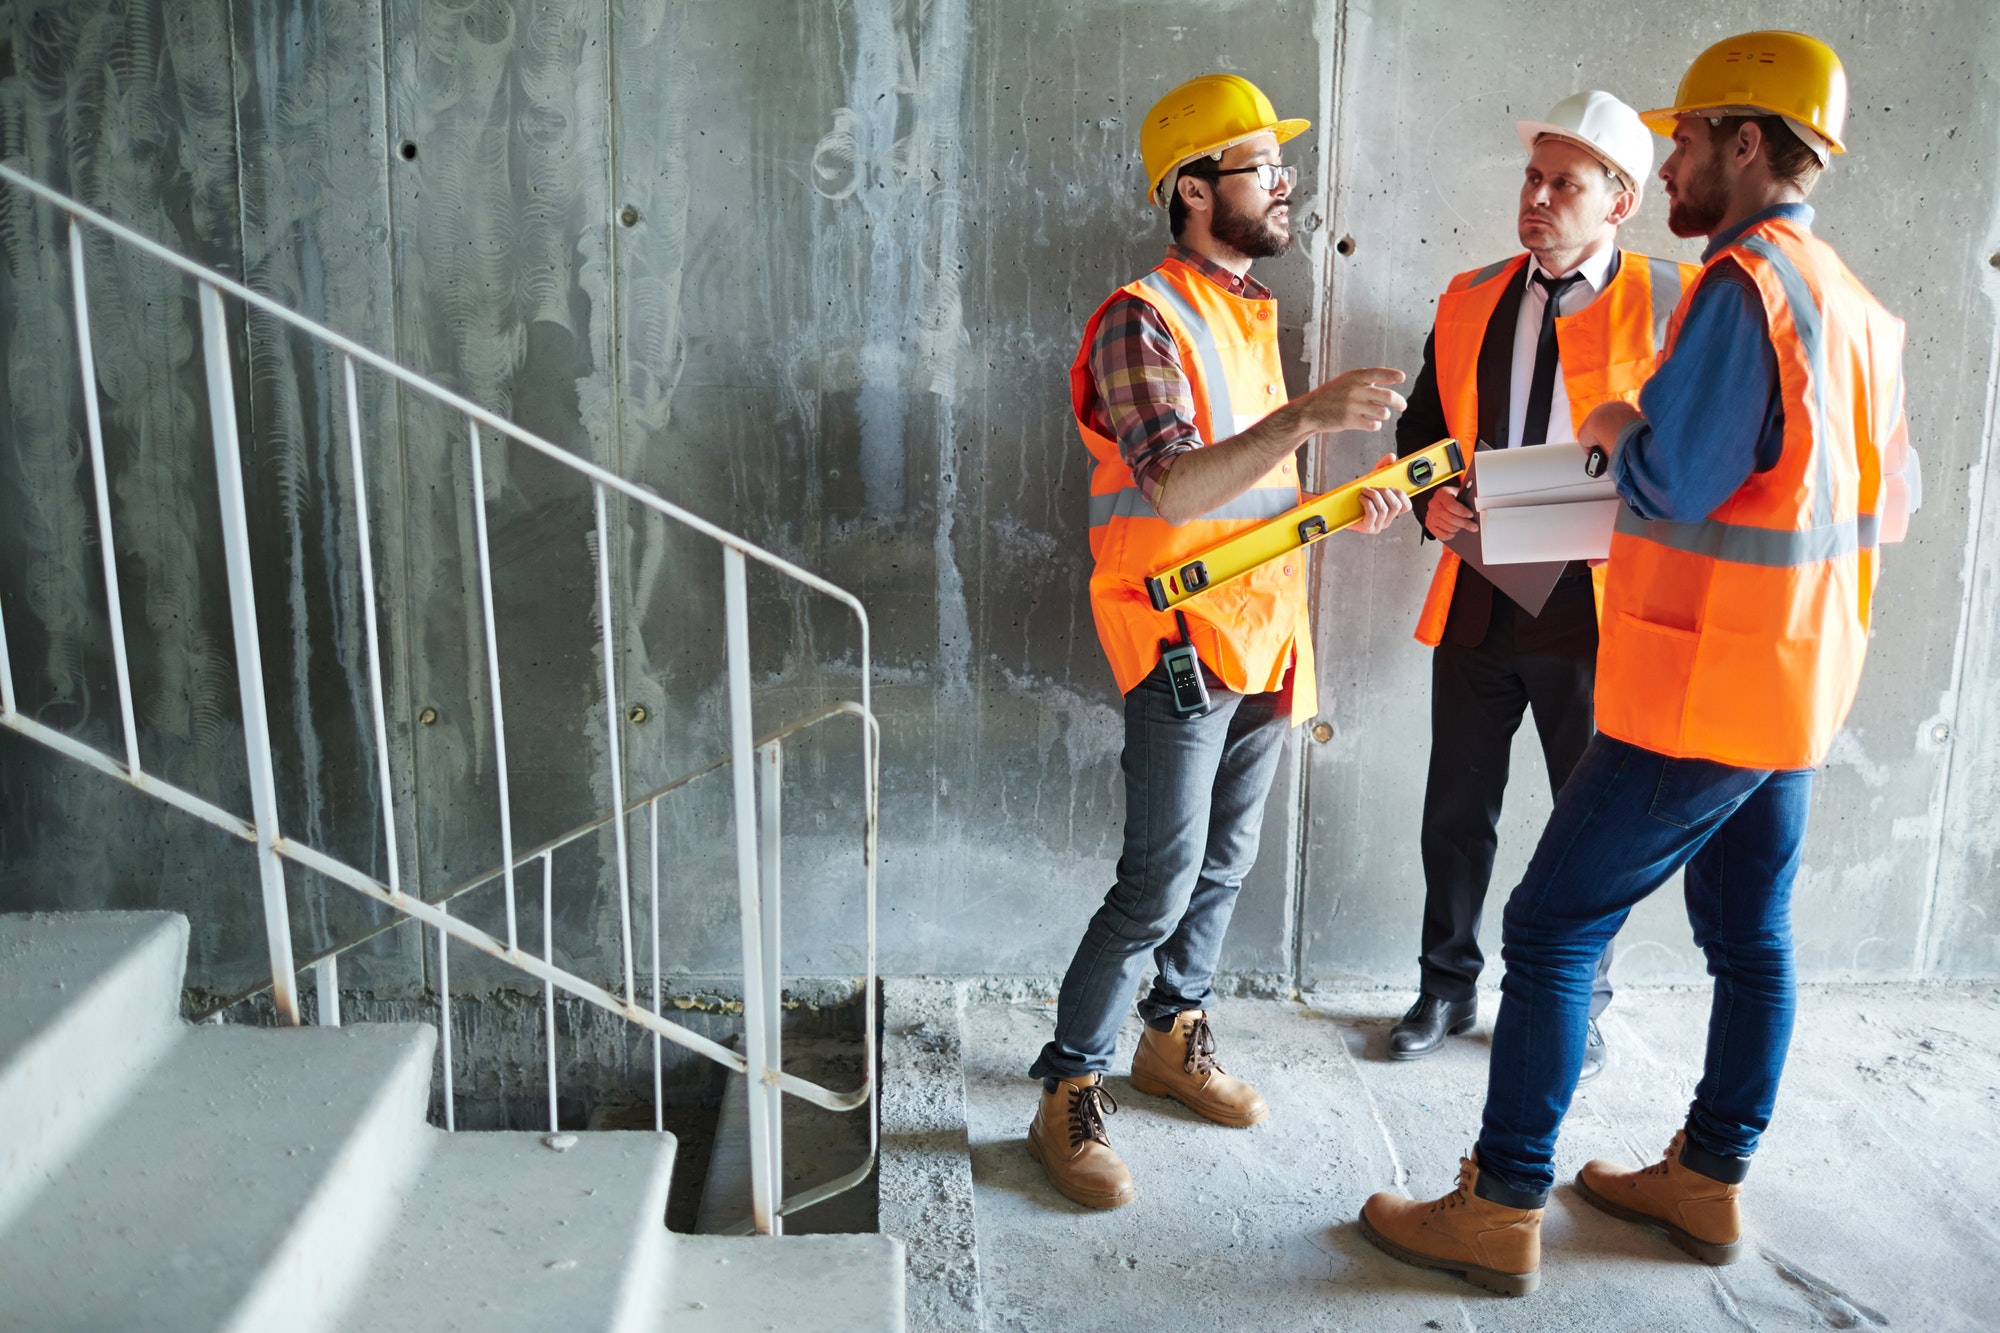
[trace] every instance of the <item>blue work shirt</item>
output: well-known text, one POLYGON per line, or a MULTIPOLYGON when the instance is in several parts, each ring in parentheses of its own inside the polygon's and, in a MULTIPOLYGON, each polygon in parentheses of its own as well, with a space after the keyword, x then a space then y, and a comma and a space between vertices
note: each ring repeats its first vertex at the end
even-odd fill
MULTIPOLYGON (((1620 434, 1610 470, 1620 495, 1641 519, 1698 522, 1722 504, 1753 474, 1775 466, 1782 452, 1784 422, 1779 370, 1762 299, 1749 277, 1732 261, 1726 261, 1701 279, 1670 353, 1641 391, 1638 405, 1644 416, 1620 434)), ((1774 206, 1713 237, 1702 258, 1704 263, 1760 222, 1782 217, 1810 230, 1814 210, 1801 202, 1774 206)))

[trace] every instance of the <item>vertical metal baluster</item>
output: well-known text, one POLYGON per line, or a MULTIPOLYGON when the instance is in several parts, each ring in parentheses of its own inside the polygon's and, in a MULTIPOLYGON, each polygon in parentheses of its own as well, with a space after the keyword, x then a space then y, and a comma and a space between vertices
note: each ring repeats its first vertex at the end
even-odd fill
POLYGON ((758 854, 745 557, 741 549, 727 545, 723 550, 731 727, 731 752, 743 969, 753 1225, 760 1234, 778 1234, 778 1172, 770 1153, 769 1102, 763 1094, 770 1077, 763 1010, 762 947, 758 854))
POLYGON ((492 594, 491 560, 484 492, 481 441, 478 423, 469 419, 474 514, 487 665, 494 728, 496 770, 498 782, 503 865, 507 947, 511 953, 518 949, 510 789, 496 627, 492 594))
POLYGON ((337 954, 320 960, 314 964, 316 994, 318 1002, 318 1021, 321 1026, 341 1027, 341 1017, 339 987, 339 958, 337 954))
POLYGON ((354 489, 368 662, 371 709, 377 758, 377 779, 380 785, 383 814, 387 883, 392 892, 400 892, 400 867, 381 668, 381 654, 359 408, 356 369, 351 355, 343 357, 348 418, 350 459, 354 489))
POLYGON ((17 711, 11 667, 11 658, 7 645, 4 624, 4 615, 0 615, 0 714, 11 715, 17 711))
POLYGON ((622 765, 621 732, 622 718, 616 684, 611 589, 611 560, 605 487, 601 483, 593 484, 597 547, 599 610, 607 718, 608 759, 611 783, 614 839, 617 862, 624 990, 624 999, 629 1006, 635 1002, 634 951, 632 940, 627 819, 624 809, 624 781, 622 765))
POLYGON ((99 397, 89 316, 81 221, 72 215, 69 221, 69 243, 75 312, 75 326, 82 379, 95 504, 111 640, 128 772, 136 778, 141 772, 137 734, 125 637, 106 471, 99 397))
MULTIPOLYGON (((558 1132, 558 1091, 556 1069, 556 1044, 554 983, 544 980, 544 995, 546 1078, 548 1093, 549 1127, 551 1133, 558 1132)), ((542 895, 543 962, 553 965, 552 940, 552 852, 544 852, 541 857, 543 874, 542 895)))
MULTIPOLYGON (((651 962, 652 1010, 657 1016, 662 1013, 660 890, 659 871, 659 803, 661 798, 656 797, 649 805, 650 881, 650 911, 652 946, 651 962)), ((653 1090, 656 1132, 664 1131, 663 1100, 663 1039, 657 1031, 652 1034, 653 1090)))
MULTIPOLYGON (((782 742, 774 741, 758 750, 757 766, 760 801, 760 862, 762 972, 766 1059, 771 1070, 782 1071, 781 840, 781 805, 783 762, 782 742)), ((752 1083, 753 1096, 761 1092, 767 1103, 766 1115, 770 1160, 782 1171, 782 1128, 783 1090, 774 1080, 760 1085, 752 1083)), ((775 1218, 774 1232, 782 1234, 782 1216, 775 1218)))
POLYGON ((273 999, 281 1019, 295 1027, 300 1021, 283 865, 274 847, 279 834, 274 767, 264 689, 240 451, 225 317, 220 292, 204 281, 199 286, 205 362, 217 472, 223 545, 226 562, 267 938, 273 978, 273 999))
MULTIPOLYGON (((455 1132, 455 1119, 449 957, 449 935, 441 929, 438 934, 439 992, 439 1032, 444 1120, 447 1132, 455 1132)), ((449 903, 437 903, 438 912, 449 915, 449 903)))

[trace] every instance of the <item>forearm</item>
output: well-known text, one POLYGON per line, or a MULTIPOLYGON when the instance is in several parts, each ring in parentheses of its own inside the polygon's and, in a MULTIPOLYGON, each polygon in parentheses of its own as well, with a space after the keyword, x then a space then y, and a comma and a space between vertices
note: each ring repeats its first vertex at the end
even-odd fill
POLYGON ((1300 408, 1294 403, 1274 411, 1246 431, 1220 443, 1179 453, 1166 473, 1155 503, 1160 517, 1176 527, 1199 518, 1250 490, 1273 468, 1293 457, 1308 434, 1300 408))

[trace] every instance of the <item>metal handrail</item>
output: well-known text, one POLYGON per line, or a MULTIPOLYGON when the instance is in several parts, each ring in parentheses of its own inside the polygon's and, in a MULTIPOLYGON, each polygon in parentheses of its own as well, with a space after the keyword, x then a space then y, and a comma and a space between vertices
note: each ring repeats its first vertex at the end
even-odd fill
MULTIPOLYGON (((467 944, 543 981, 550 1127, 556 1129, 554 994, 559 989, 651 1033, 654 1045, 655 1129, 662 1128, 661 1042, 667 1040, 748 1076, 753 1225, 758 1232, 780 1233, 783 1216, 862 1182, 874 1168, 880 1129, 870 1113, 868 1158, 838 1181, 780 1198, 782 1094, 790 1093, 834 1112, 866 1108, 876 1097, 877 854, 880 728, 872 710, 869 621, 853 594, 490 411, 270 298, 179 254, 1 162, 0 180, 68 214, 70 272, 98 533, 124 744, 122 761, 20 713, 0 615, 0 724, 257 846, 271 980, 228 1003, 269 991, 283 1021, 301 1021, 283 870, 287 861, 307 868, 438 932, 439 1016, 446 1128, 454 1129, 448 940, 467 944), (196 280, 252 807, 248 820, 143 769, 123 625, 84 261, 85 225, 196 280), (368 679, 387 856, 386 883, 282 832, 278 816, 276 774, 266 709, 224 296, 243 302, 342 355, 368 655, 368 679), (429 902, 401 888, 362 442, 356 365, 365 365, 467 419, 481 612, 500 802, 501 866, 429 902), (522 854, 515 850, 484 485, 482 428, 535 451, 592 482, 612 810, 522 854), (794 734, 842 714, 861 720, 866 951, 863 1082, 858 1089, 839 1093, 783 1072, 781 1054, 780 823, 783 744, 794 734), (620 743, 608 500, 613 493, 710 538, 722 546, 731 741, 728 755, 627 802, 620 743), (662 1015, 657 813, 665 795, 725 766, 732 770, 744 984, 745 1051, 740 1054, 662 1015), (860 645, 859 700, 842 702, 763 738, 751 736, 746 560, 753 560, 848 607, 856 619, 860 645), (614 830, 621 910, 622 996, 552 963, 553 852, 609 825, 614 830), (637 1002, 632 938, 629 821, 643 807, 650 811, 652 1007, 637 1002), (539 859, 542 865, 543 953, 523 951, 516 936, 516 875, 539 859), (449 914, 450 900, 500 878, 506 899, 506 938, 500 939, 449 914)), ((356 940, 314 958, 323 1023, 338 1024, 338 959, 356 940)))
MULTIPOLYGON (((530 868, 555 852, 608 825, 615 816, 607 811, 516 855, 512 868, 517 871, 530 868)), ((732 757, 724 755, 676 777, 625 803, 624 811, 629 817, 649 808, 660 799, 730 765, 732 757)), ((864 716, 858 705, 842 700, 809 717, 757 738, 754 744, 757 750, 784 740, 839 716, 864 716)), ((386 922, 297 962, 296 973, 302 973, 329 959, 339 958, 356 948, 409 923, 400 920, 386 922)), ((190 1021, 198 1024, 271 991, 274 983, 267 979, 218 999, 211 1000, 190 1014, 190 1021)), ((424 901, 436 906, 447 904, 502 877, 505 869, 497 867, 459 882, 456 886, 424 901)))

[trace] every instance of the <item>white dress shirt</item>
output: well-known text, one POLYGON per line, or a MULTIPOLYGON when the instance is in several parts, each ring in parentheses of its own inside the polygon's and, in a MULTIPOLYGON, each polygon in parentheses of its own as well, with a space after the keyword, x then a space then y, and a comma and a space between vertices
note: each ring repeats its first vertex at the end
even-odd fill
MULTIPOLYGON (((1541 323, 1547 299, 1545 289, 1533 281, 1534 275, 1548 272, 1532 257, 1520 280, 1525 284, 1517 318, 1510 385, 1507 445, 1514 448, 1522 439, 1541 323)), ((1618 249, 1613 244, 1584 260, 1573 272, 1580 273, 1585 280, 1566 289, 1559 296, 1558 316, 1571 316, 1590 306, 1607 285, 1618 249)), ((1575 435, 1562 371, 1559 363, 1555 375, 1546 443, 1574 441, 1575 435)))

